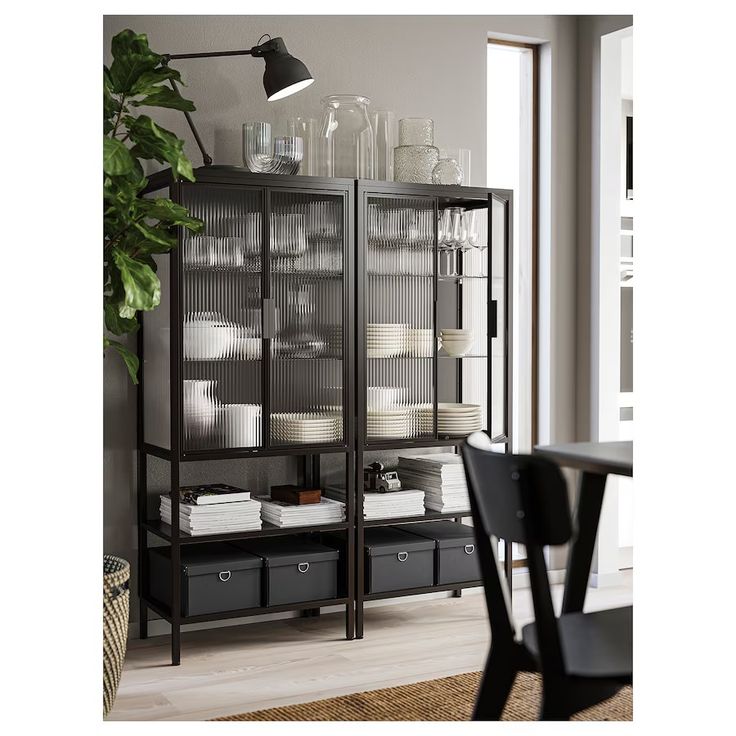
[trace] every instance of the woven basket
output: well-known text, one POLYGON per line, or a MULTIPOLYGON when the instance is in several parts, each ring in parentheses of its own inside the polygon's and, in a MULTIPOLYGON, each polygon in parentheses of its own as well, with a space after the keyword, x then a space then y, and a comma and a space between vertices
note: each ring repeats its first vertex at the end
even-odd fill
POLYGON ((129 589, 130 567, 128 562, 118 557, 105 554, 103 573, 103 712, 106 717, 114 704, 126 652, 130 593, 129 589))

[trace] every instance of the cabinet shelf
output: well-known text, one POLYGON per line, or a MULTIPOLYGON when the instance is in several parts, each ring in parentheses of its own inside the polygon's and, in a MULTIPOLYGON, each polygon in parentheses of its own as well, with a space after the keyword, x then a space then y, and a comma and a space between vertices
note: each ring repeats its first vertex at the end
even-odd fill
MULTIPOLYGON (((269 537, 295 535, 317 532, 327 532, 345 530, 351 525, 347 522, 284 528, 278 527, 263 521, 262 530, 257 530, 195 536, 180 534, 179 543, 188 545, 215 542, 224 542, 269 537)), ((166 541, 171 542, 173 538, 171 526, 159 520, 150 520, 144 526, 146 530, 166 541)))
MULTIPOLYGON (((326 599, 287 604, 226 611, 218 613, 184 616, 178 620, 181 625, 253 616, 274 613, 312 609, 331 606, 345 605, 352 602, 346 597, 326 599)), ((145 594, 144 599, 148 607, 168 622, 171 623, 173 616, 169 606, 145 594)))
POLYGON ((386 526, 417 522, 452 519, 458 517, 467 517, 471 515, 470 510, 455 512, 440 512, 427 510, 423 515, 418 515, 402 517, 378 519, 364 520, 362 525, 366 528, 371 527, 386 526))

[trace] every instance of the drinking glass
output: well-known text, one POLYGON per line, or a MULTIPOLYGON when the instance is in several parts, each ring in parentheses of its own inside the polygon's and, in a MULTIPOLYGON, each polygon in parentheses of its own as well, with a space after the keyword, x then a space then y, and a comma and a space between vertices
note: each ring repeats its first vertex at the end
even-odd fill
POLYGON ((257 121, 243 123, 243 164, 249 171, 257 173, 266 172, 271 163, 272 154, 271 133, 271 124, 257 121))
POLYGON ((295 117, 287 120, 287 135, 294 137, 300 137, 303 141, 303 156, 300 169, 298 173, 301 175, 314 176, 318 175, 317 166, 318 159, 317 154, 318 132, 318 123, 316 119, 303 117, 295 117))

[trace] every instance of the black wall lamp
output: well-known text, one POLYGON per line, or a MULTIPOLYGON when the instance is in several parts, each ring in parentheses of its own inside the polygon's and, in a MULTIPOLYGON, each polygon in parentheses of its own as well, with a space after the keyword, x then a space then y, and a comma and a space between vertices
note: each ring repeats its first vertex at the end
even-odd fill
MULTIPOLYGON (((244 50, 182 54, 164 54, 164 65, 170 60, 238 56, 248 55, 263 58, 265 62, 263 83, 268 101, 278 100, 300 91, 315 81, 303 62, 289 54, 282 38, 270 38, 261 44, 261 42, 268 34, 260 38, 257 46, 244 50)), ((189 112, 184 111, 184 114, 202 155, 204 166, 212 166, 212 159, 206 151, 189 112)), ((170 79, 172 87, 176 88, 176 84, 170 79)))

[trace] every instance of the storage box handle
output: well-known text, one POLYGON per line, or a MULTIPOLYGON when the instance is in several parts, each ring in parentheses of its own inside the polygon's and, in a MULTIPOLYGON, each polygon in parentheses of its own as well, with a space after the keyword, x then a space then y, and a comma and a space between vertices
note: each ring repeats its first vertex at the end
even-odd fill
POLYGON ((397 559, 401 562, 405 562, 408 558, 408 552, 403 551, 405 552, 399 552, 397 555, 397 559))
POLYGON ((468 545, 465 545, 464 548, 465 553, 469 555, 473 553, 475 548, 473 543, 468 545))
POLYGON ((227 570, 229 571, 223 571, 218 573, 218 578, 219 576, 220 581, 225 582, 229 581, 231 577, 231 571, 227 570))
POLYGON ((301 562, 303 563, 298 563, 297 567, 299 572, 301 573, 305 573, 309 570, 310 564, 309 562, 301 562))

